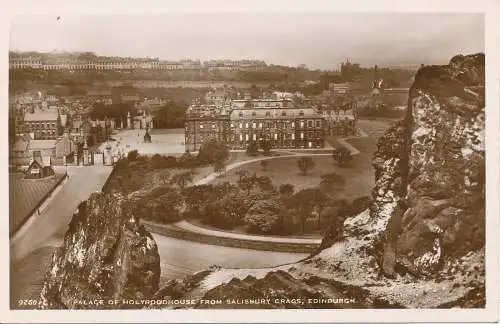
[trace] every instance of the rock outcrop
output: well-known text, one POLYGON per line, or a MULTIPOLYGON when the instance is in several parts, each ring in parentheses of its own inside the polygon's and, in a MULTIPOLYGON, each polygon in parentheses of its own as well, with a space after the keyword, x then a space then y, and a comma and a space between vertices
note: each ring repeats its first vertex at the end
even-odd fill
POLYGON ((389 220, 385 234, 380 262, 384 273, 393 277, 397 264, 414 275, 431 275, 442 267, 445 258, 462 256, 470 251, 475 251, 484 246, 485 202, 485 147, 484 54, 466 56, 455 56, 447 66, 427 66, 419 69, 411 89, 406 120, 381 138, 378 151, 374 161, 377 183, 374 193, 375 202, 370 217, 389 220))
POLYGON ((42 289, 41 298, 46 309, 85 309, 130 308, 135 306, 123 304, 108 304, 109 300, 133 300, 149 298, 158 290, 160 271, 160 262, 157 246, 150 233, 145 230, 137 218, 131 215, 122 197, 118 195, 95 193, 86 201, 81 203, 73 217, 61 247, 55 252, 42 289))

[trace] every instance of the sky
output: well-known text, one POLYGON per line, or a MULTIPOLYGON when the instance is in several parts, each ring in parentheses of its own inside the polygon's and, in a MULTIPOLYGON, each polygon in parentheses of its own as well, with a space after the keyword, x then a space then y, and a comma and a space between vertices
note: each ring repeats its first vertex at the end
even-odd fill
POLYGON ((168 60, 176 60, 188 58, 204 60, 215 59, 260 59, 267 63, 294 66, 304 64, 313 69, 338 69, 341 63, 347 58, 362 65, 398 66, 428 64, 446 64, 453 55, 484 52, 484 22, 482 14, 464 13, 248 13, 235 13, 136 15, 61 15, 58 21, 56 15, 27 15, 11 17, 9 46, 11 50, 28 51, 92 51, 99 55, 143 57, 157 57, 168 60))

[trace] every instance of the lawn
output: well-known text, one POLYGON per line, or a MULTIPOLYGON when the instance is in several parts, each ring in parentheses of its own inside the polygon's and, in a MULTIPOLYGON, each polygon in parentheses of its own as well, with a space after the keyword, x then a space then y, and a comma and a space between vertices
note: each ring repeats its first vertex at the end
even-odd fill
POLYGON ((261 166, 259 161, 253 162, 231 170, 225 176, 215 179, 213 183, 219 183, 229 179, 230 182, 236 183, 238 179, 237 171, 246 170, 251 174, 255 173, 259 176, 270 176, 275 186, 287 183, 294 185, 296 192, 302 189, 318 186, 322 175, 334 172, 341 174, 346 180, 345 186, 337 194, 338 198, 343 198, 352 199, 362 195, 368 195, 374 184, 374 179, 372 167, 366 164, 366 158, 361 154, 354 158, 353 162, 349 166, 343 167, 339 167, 330 156, 326 156, 312 155, 311 157, 316 165, 306 176, 297 168, 297 162, 301 157, 284 157, 268 160, 268 164, 265 170, 261 166))
POLYGON ((10 225, 9 229, 11 234, 19 228, 30 215, 34 208, 40 204, 44 198, 52 189, 56 187, 64 175, 63 174, 59 174, 43 179, 23 179, 24 175, 21 173, 11 173, 9 176, 9 191, 10 201, 9 205, 10 211, 10 225))

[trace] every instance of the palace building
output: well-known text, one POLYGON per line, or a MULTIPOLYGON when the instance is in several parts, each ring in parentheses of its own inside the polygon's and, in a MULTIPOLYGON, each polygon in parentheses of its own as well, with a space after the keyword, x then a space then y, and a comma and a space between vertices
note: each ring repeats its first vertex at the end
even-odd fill
POLYGON ((189 106, 186 113, 185 132, 185 143, 186 151, 197 151, 206 140, 213 138, 227 143, 230 134, 229 121, 229 116, 228 111, 231 107, 227 106, 208 105, 202 104, 198 101, 194 101, 192 105, 189 106))
POLYGON ((247 99, 228 100, 219 105, 194 103, 187 109, 185 128, 185 143, 187 151, 197 151, 207 139, 212 138, 225 142, 231 150, 246 149, 251 142, 261 143, 265 141, 273 148, 324 148, 325 118, 315 108, 298 106, 294 100, 285 98, 261 99, 247 99))

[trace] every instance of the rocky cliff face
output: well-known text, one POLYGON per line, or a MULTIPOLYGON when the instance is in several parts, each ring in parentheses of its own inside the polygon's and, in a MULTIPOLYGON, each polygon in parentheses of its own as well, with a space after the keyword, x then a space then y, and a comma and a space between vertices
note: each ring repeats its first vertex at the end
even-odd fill
POLYGON ((381 264, 385 275, 393 276, 397 265, 415 275, 430 275, 443 267, 445 258, 462 256, 470 251, 475 251, 484 246, 485 196, 485 153, 484 54, 465 56, 455 56, 447 66, 430 66, 421 68, 417 74, 411 90, 406 120, 391 130, 382 138, 374 161, 377 183, 374 193, 375 202, 370 217, 389 220, 382 244, 381 264))
POLYGON ((160 262, 157 246, 153 239, 134 216, 130 214, 121 196, 96 193, 80 205, 70 224, 62 245, 55 253, 42 290, 41 297, 47 309, 84 309, 129 308, 134 306, 122 304, 107 304, 111 300, 118 300, 143 299, 152 296, 158 289, 160 270, 160 262))

